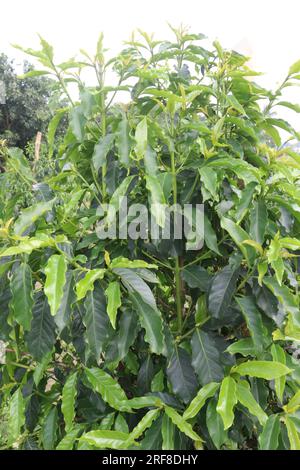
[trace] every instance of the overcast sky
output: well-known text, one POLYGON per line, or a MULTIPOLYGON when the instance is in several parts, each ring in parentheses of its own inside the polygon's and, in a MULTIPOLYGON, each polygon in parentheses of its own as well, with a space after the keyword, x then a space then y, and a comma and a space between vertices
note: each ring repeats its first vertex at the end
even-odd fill
MULTIPOLYGON (((273 87, 284 78, 290 65, 300 58, 300 0, 103 0, 7 0, 0 3, 0 50, 14 56, 20 61, 22 56, 11 47, 10 43, 18 43, 25 47, 38 47, 38 32, 54 46, 58 60, 64 60, 76 54, 81 47, 93 53, 100 30, 105 33, 105 45, 112 50, 112 54, 122 46, 122 41, 128 39, 132 30, 140 28, 148 32, 154 32, 158 39, 167 39, 171 37, 167 22, 177 27, 180 23, 190 26, 192 32, 202 32, 212 40, 218 38, 224 46, 252 56, 251 66, 266 74, 259 79, 262 85, 273 87)), ((300 103, 300 88, 295 91, 288 90, 287 98, 300 103)))

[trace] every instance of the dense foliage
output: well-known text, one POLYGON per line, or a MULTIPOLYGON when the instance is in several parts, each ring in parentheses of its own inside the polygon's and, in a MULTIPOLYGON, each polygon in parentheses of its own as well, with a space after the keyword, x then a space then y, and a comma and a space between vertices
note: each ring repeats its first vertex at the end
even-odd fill
POLYGON ((300 108, 280 98, 285 87, 300 83, 300 61, 292 65, 283 84, 273 93, 254 83, 256 73, 247 68, 247 58, 233 51, 223 50, 219 43, 204 49, 202 35, 176 29, 174 42, 158 41, 141 32, 138 40, 134 36, 118 56, 107 61, 100 36, 95 57, 82 51, 82 58, 55 65, 52 47, 41 39, 41 51, 24 50, 39 59, 45 71, 55 76, 64 98, 69 99, 69 105, 57 113, 48 127, 50 175, 38 175, 20 151, 2 146, 1 152, 8 169, 1 180, 0 305, 0 344, 3 350, 0 371, 1 422, 0 439, 2 448, 83 449, 300 449, 300 364, 299 360, 300 322, 299 299, 300 156, 291 145, 300 138, 296 131, 276 114, 282 105, 299 112, 300 108), (188 250, 184 240, 98 240, 95 225, 104 217, 97 208, 108 201, 118 210, 119 196, 127 195, 130 203, 205 203, 204 247, 197 251, 188 250), (11 205, 4 180, 24 180, 32 202, 25 210, 16 200, 11 205), (52 149, 56 128, 63 115, 69 114, 70 126, 57 153, 52 149), (81 71, 94 71, 98 81, 96 87, 85 87, 81 71), (81 99, 75 101, 68 90, 68 83, 77 82, 81 99), (128 104, 119 104, 115 96, 119 91, 131 93, 128 104), (106 85, 105 75, 112 70, 119 80, 116 86, 106 85))

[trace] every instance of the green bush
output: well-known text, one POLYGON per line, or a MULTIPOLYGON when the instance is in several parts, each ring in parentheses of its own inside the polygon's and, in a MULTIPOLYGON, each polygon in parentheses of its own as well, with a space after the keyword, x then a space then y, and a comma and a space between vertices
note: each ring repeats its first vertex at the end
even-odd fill
MULTIPOLYGON (((11 205, 5 184, 1 183, 2 217, 0 252, 0 345, 6 349, 0 368, 1 421, 6 424, 0 438, 2 448, 91 449, 300 449, 300 364, 297 356, 300 337, 299 285, 300 157, 292 146, 300 135, 274 112, 284 106, 299 112, 299 106, 282 100, 281 95, 285 87, 300 84, 300 62, 292 65, 282 85, 273 93, 254 83, 257 74, 247 67, 247 58, 233 51, 224 50, 217 41, 209 48, 202 47, 204 36, 176 29, 174 42, 158 41, 144 33, 128 42, 119 55, 107 61, 100 36, 95 57, 82 51, 82 58, 55 65, 52 47, 42 39, 40 51, 24 50, 39 59, 44 68, 31 74, 48 73, 55 76, 63 97, 69 99, 69 106, 59 111, 49 125, 48 138, 50 175, 37 174, 19 150, 1 147, 6 170, 2 175, 3 183, 9 178, 22 179, 31 197, 31 206, 20 210, 17 199, 11 205), (129 203, 201 204, 205 206, 203 248, 189 251, 187 240, 168 239, 100 240, 95 230, 101 220, 109 226, 110 214, 101 215, 99 207, 108 202, 119 212, 119 197, 127 195, 129 203), (61 118, 68 113, 70 125, 58 152, 54 151, 55 132, 61 118), (95 87, 84 86, 82 71, 93 71, 98 81, 95 87), (68 90, 69 82, 78 84, 80 100, 73 99, 68 90), (126 105, 118 102, 118 92, 131 93, 126 105), (117 84, 110 86, 105 81, 106 73, 117 76, 117 84)), ((153 216, 163 225, 161 206, 152 206, 153 216)), ((194 226, 193 213, 188 223, 194 226)))

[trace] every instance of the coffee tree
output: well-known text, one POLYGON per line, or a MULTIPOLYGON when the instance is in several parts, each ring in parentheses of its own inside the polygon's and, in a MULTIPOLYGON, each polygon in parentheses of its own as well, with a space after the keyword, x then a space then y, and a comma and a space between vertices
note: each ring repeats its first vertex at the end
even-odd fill
MULTIPOLYGON (((0 320, 1 358, 0 379, 1 419, 0 440, 2 448, 53 449, 300 449, 300 365, 299 360, 300 322, 299 299, 300 156, 292 146, 300 137, 290 124, 278 116, 283 106, 299 112, 300 106, 284 101, 282 93, 286 87, 300 84, 300 61, 292 65, 282 85, 274 93, 255 84, 256 73, 247 67, 247 58, 234 51, 224 50, 218 42, 204 49, 204 35, 174 29, 174 42, 158 41, 144 32, 132 37, 118 56, 109 59, 101 36, 94 56, 82 51, 80 59, 57 64, 51 46, 42 38, 40 51, 23 50, 40 61, 43 72, 53 77, 69 105, 58 112, 49 124, 48 137, 50 174, 40 179, 19 150, 0 147, 6 170, 1 179, 0 320), (97 227, 110 228, 125 196, 128 204, 142 203, 161 228, 166 222, 164 205, 204 204, 204 229, 195 236, 204 237, 204 246, 191 250, 188 236, 177 240, 172 231, 169 238, 147 234, 136 238, 100 238, 97 227), (7 177, 25 180, 33 203, 25 208, 10 203, 7 177), (55 129, 66 114, 71 124, 57 153, 54 149, 55 129), (93 71, 98 84, 87 88, 82 76, 93 71), (78 84, 78 100, 69 92, 69 83, 78 84)), ((197 231, 193 209, 187 222, 197 231)), ((129 215, 129 222, 138 226, 139 222, 129 215)), ((119 216, 117 229, 124 223, 119 216)))

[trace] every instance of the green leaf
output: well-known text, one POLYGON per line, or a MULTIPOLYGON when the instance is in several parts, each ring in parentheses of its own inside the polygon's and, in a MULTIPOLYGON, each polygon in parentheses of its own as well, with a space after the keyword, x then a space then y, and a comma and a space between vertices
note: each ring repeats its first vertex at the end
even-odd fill
POLYGON ((213 397, 220 386, 220 384, 218 383, 213 382, 208 384, 207 384, 199 390, 199 391, 194 399, 193 399, 188 407, 185 411, 182 417, 186 420, 190 419, 196 416, 205 404, 208 398, 213 397))
POLYGON ((46 279, 45 284, 44 291, 49 303, 52 316, 55 316, 63 298, 64 288, 66 280, 67 263, 65 257, 62 255, 52 255, 49 259, 45 268, 46 279))
POLYGON ((8 415, 8 438, 11 445, 20 437, 21 430, 25 423, 25 405, 23 396, 20 388, 18 388, 13 394, 10 399, 8 415))
POLYGON ((36 238, 26 239, 28 240, 22 242, 17 246, 13 246, 6 249, 0 254, 0 258, 26 253, 27 254, 31 254, 32 252, 33 251, 43 247, 50 246, 53 244, 53 239, 48 237, 44 237, 41 239, 36 238))
POLYGON ((51 120, 48 126, 48 130, 47 137, 49 149, 49 158, 52 158, 54 152, 55 136, 56 131, 63 117, 67 112, 70 109, 66 107, 66 108, 59 109, 55 114, 51 120))
POLYGON ((253 296, 247 296, 249 297, 235 298, 242 312, 245 319, 253 341, 253 344, 257 352, 262 352, 267 343, 266 330, 263 324, 261 315, 256 306, 255 301, 253 296))
POLYGON ((52 201, 41 202, 28 208, 24 209, 19 217, 16 221, 14 225, 14 231, 15 235, 21 236, 24 232, 42 216, 51 210, 54 203, 55 199, 50 200, 52 201))
POLYGON ((116 141, 117 146, 119 155, 119 159, 122 164, 126 167, 128 167, 130 163, 129 157, 130 151, 131 141, 130 143, 129 128, 128 121, 125 114, 124 114, 122 119, 119 124, 118 129, 116 141))
POLYGON ((178 429, 191 439, 194 441, 202 442, 202 440, 198 434, 193 431, 191 424, 190 424, 178 413, 172 408, 168 406, 165 406, 165 412, 167 415, 178 429))
POLYGON ((14 312, 14 317, 19 324, 26 330, 30 330, 30 327, 32 319, 32 308, 33 304, 32 287, 32 279, 31 270, 28 264, 22 262, 14 271, 11 280, 12 303, 12 307, 14 312))
POLYGON ((37 364, 34 370, 33 377, 34 382, 36 386, 38 386, 42 378, 44 373, 48 366, 52 358, 52 351, 48 352, 43 358, 41 362, 37 363, 37 364))
POLYGON ((154 151, 148 144, 145 152, 144 155, 144 162, 145 166, 146 174, 152 176, 156 175, 158 171, 157 162, 157 156, 155 151, 154 151))
POLYGON ((64 290, 62 299, 56 314, 54 320, 58 329, 59 333, 61 333, 67 325, 70 320, 73 304, 75 300, 74 284, 73 273, 71 270, 66 273, 66 282, 64 286, 64 290))
POLYGON ((84 302, 85 310, 85 315, 83 320, 86 327, 86 335, 89 347, 91 351, 98 361, 104 348, 112 336, 113 332, 106 310, 106 301, 104 293, 101 287, 98 284, 93 291, 89 291, 84 302))
POLYGON ((26 338, 26 341, 28 349, 33 358, 40 362, 42 361, 45 355, 49 353, 52 349, 56 339, 55 330, 55 324, 53 318, 50 313, 49 305, 46 297, 40 292, 34 297, 33 316, 31 324, 31 329, 26 338))
POLYGON ((216 400, 213 399, 209 401, 206 411, 206 423, 208 431, 213 442, 217 449, 220 449, 221 447, 227 439, 227 433, 224 429, 224 427, 222 419, 216 408, 217 404, 216 400))
MULTIPOLYGON (((286 412, 292 414, 296 412, 300 406, 300 389, 299 391, 295 393, 295 394, 284 407, 283 407, 286 412)), ((282 399, 281 400, 282 402, 282 399)))
POLYGON ((226 350, 227 352, 233 355, 238 354, 236 353, 246 356, 250 355, 251 356, 256 356, 256 351, 253 342, 252 338, 245 338, 232 343, 226 350))
POLYGON ((278 442, 280 431, 280 424, 279 415, 272 415, 268 417, 268 418, 265 424, 262 432, 259 436, 259 445, 261 450, 276 450, 278 447, 278 442))
POLYGON ((217 407, 217 411, 222 418, 224 425, 225 430, 232 426, 234 420, 234 416, 233 409, 237 402, 236 387, 236 383, 234 379, 230 377, 226 377, 222 380, 217 407))
POLYGON ((147 174, 146 179, 146 186, 151 195, 151 211, 155 218, 156 222, 160 227, 164 227, 165 223, 166 214, 166 210, 165 206, 166 202, 163 190, 159 180, 155 177, 147 174))
POLYGON ((115 137, 115 135, 113 134, 108 134, 105 136, 100 138, 100 139, 99 143, 95 145, 94 150, 92 157, 93 164, 96 171, 100 171, 98 170, 105 164, 107 155, 111 148, 112 148, 115 137))
POLYGON ((119 210, 124 197, 125 196, 126 196, 132 182, 135 177, 136 176, 127 176, 127 177, 123 179, 123 180, 119 186, 114 192, 109 202, 109 207, 107 212, 106 221, 108 226, 110 226, 115 220, 115 216, 116 214, 119 210))
POLYGON ((152 352, 156 354, 163 354, 165 350, 165 345, 163 331, 163 327, 162 318, 161 314, 157 308, 145 302, 144 298, 136 291, 129 294, 132 301, 133 306, 137 313, 139 317, 142 326, 145 330, 145 341, 149 343, 152 352))
POLYGON ((282 285, 280 286, 278 282, 272 277, 265 277, 263 282, 271 291, 282 305, 286 313, 290 313, 292 315, 293 319, 298 326, 300 326, 300 316, 299 307, 296 299, 292 293, 287 286, 282 285))
POLYGON ((203 167, 199 169, 200 176, 203 183, 206 189, 210 193, 213 198, 213 199, 218 200, 217 183, 217 173, 211 168, 207 167, 203 167))
POLYGON ((249 384, 245 381, 237 383, 236 387, 237 397, 238 401, 245 407, 249 410, 250 413, 257 417, 261 425, 264 425, 266 422, 268 417, 266 414, 257 402, 251 392, 249 384))
POLYGON ((131 407, 129 406, 127 398, 125 393, 118 383, 106 372, 99 368, 93 368, 89 369, 85 369, 86 376, 94 391, 98 392, 102 396, 103 400, 109 404, 113 408, 119 411, 130 411, 131 407))
POLYGON ((244 217, 252 201, 253 196, 257 187, 257 182, 250 182, 242 192, 242 194, 239 203, 237 204, 236 211, 236 216, 238 221, 241 221, 244 217))
POLYGON ((131 432, 129 437, 128 442, 133 442, 141 436, 147 428, 149 428, 152 424, 158 417, 160 413, 160 409, 155 409, 147 412, 143 418, 141 420, 134 428, 131 432))
POLYGON ((114 425, 114 429, 117 431, 123 432, 125 433, 129 433, 129 430, 127 422, 123 415, 120 413, 118 413, 118 415, 115 421, 114 425))
POLYGON ((263 244, 268 220, 268 215, 267 208, 265 203, 261 198, 259 200, 253 203, 253 207, 250 212, 250 234, 251 238, 262 245, 263 244))
POLYGON ((190 288, 200 288, 204 292, 208 292, 209 288, 212 277, 203 267, 193 265, 182 269, 181 274, 183 280, 187 283, 190 288))
POLYGON ((148 268, 157 269, 157 265, 153 264, 150 264, 145 261, 136 259, 137 260, 130 260, 126 258, 122 257, 117 257, 112 260, 109 266, 110 269, 121 268, 128 268, 133 269, 144 268, 148 268))
MULTIPOLYGON (((286 363, 286 359, 284 350, 279 345, 274 343, 271 347, 271 351, 272 357, 274 361, 279 362, 285 365, 286 363)), ((283 397, 286 381, 286 377, 284 374, 283 376, 276 379, 275 380, 275 388, 276 394, 281 404, 283 401, 283 397)))
POLYGON ((203 385, 207 384, 211 382, 221 381, 224 375, 222 366, 221 364, 219 351, 213 338, 210 334, 203 331, 198 328, 197 327, 191 339, 192 353, 192 365, 199 379, 200 384, 203 385))
POLYGON ((289 75, 292 75, 300 72, 300 60, 299 60, 293 64, 289 69, 289 75))
POLYGON ((57 434, 58 428, 57 424, 58 418, 58 412, 57 407, 52 407, 48 414, 46 416, 43 423, 42 428, 42 436, 43 448, 46 450, 52 450, 55 448, 55 444, 57 439, 57 434))
POLYGON ((216 274, 213 278, 209 294, 208 303, 208 307, 209 311, 213 317, 218 318, 222 318, 229 306, 236 287, 237 280, 239 275, 239 269, 233 268, 232 266, 228 265, 216 274))
POLYGON ((284 420, 286 425, 287 431, 290 444, 290 449, 293 450, 300 450, 300 436, 299 434, 296 426, 291 417, 285 416, 284 420))
POLYGON ((255 251, 252 247, 243 245, 243 242, 251 238, 244 229, 243 229, 238 225, 228 218, 222 217, 221 221, 221 225, 223 229, 227 231, 233 240, 239 248, 243 254, 249 264, 253 264, 252 263, 255 257, 255 251))
POLYGON ((140 159, 144 158, 145 153, 147 148, 148 140, 147 118, 145 116, 138 124, 136 127, 135 135, 135 139, 136 143, 135 150, 137 157, 140 159))
POLYGON ((97 430, 95 431, 91 431, 85 434, 80 438, 80 442, 85 442, 97 448, 102 449, 125 449, 131 445, 133 445, 131 441, 128 445, 128 441, 130 434, 117 431, 105 430, 97 430))
POLYGON ((248 361, 242 363, 237 366, 233 367, 232 372, 238 373, 241 375, 248 375, 251 377, 255 377, 262 378, 268 380, 272 380, 280 377, 284 375, 288 374, 293 371, 287 367, 283 364, 273 361, 248 361))
POLYGON ((72 428, 63 438, 59 443, 56 448, 56 450, 72 450, 74 446, 75 440, 76 442, 77 437, 80 432, 82 428, 80 425, 77 425, 72 428))
POLYGON ((116 321, 118 308, 121 306, 121 292, 120 285, 118 281, 110 282, 105 292, 107 299, 107 312, 111 323, 113 328, 116 329, 116 321))
POLYGON ((127 309, 122 309, 118 323, 118 328, 115 334, 111 339, 106 349, 105 355, 107 363, 112 363, 121 361, 127 354, 136 337, 139 328, 137 315, 136 315, 135 311, 129 308, 125 308, 127 309))
POLYGON ((281 101, 277 103, 276 102, 276 106, 283 106, 288 108, 298 113, 300 113, 300 105, 298 104, 291 103, 286 101, 281 101))
POLYGON ((208 248, 219 255, 221 255, 218 246, 217 238, 216 234, 208 217, 205 213, 204 215, 204 241, 208 248))
POLYGON ((167 373, 168 379, 172 386, 173 392, 179 396, 184 403, 189 403, 196 393, 198 386, 197 380, 193 369, 191 364, 191 360, 189 354, 182 348, 175 346, 167 368, 167 373))
POLYGON ((62 392, 62 403, 61 407, 65 422, 65 428, 67 433, 72 429, 74 417, 75 417, 75 405, 77 393, 77 371, 68 377, 64 385, 62 392))
POLYGON ((95 281, 99 279, 103 279, 104 275, 106 271, 105 269, 93 269, 86 273, 84 277, 77 282, 76 288, 77 300, 79 300, 83 299, 86 295, 88 291, 93 291, 95 281))
POLYGON ((174 437, 175 427, 168 415, 164 414, 162 422, 162 450, 174 450, 174 437))
POLYGON ((81 106, 76 106, 71 109, 70 114, 70 127, 75 137, 78 142, 82 142, 84 138, 84 129, 86 121, 86 119, 84 115, 83 110, 81 106))

